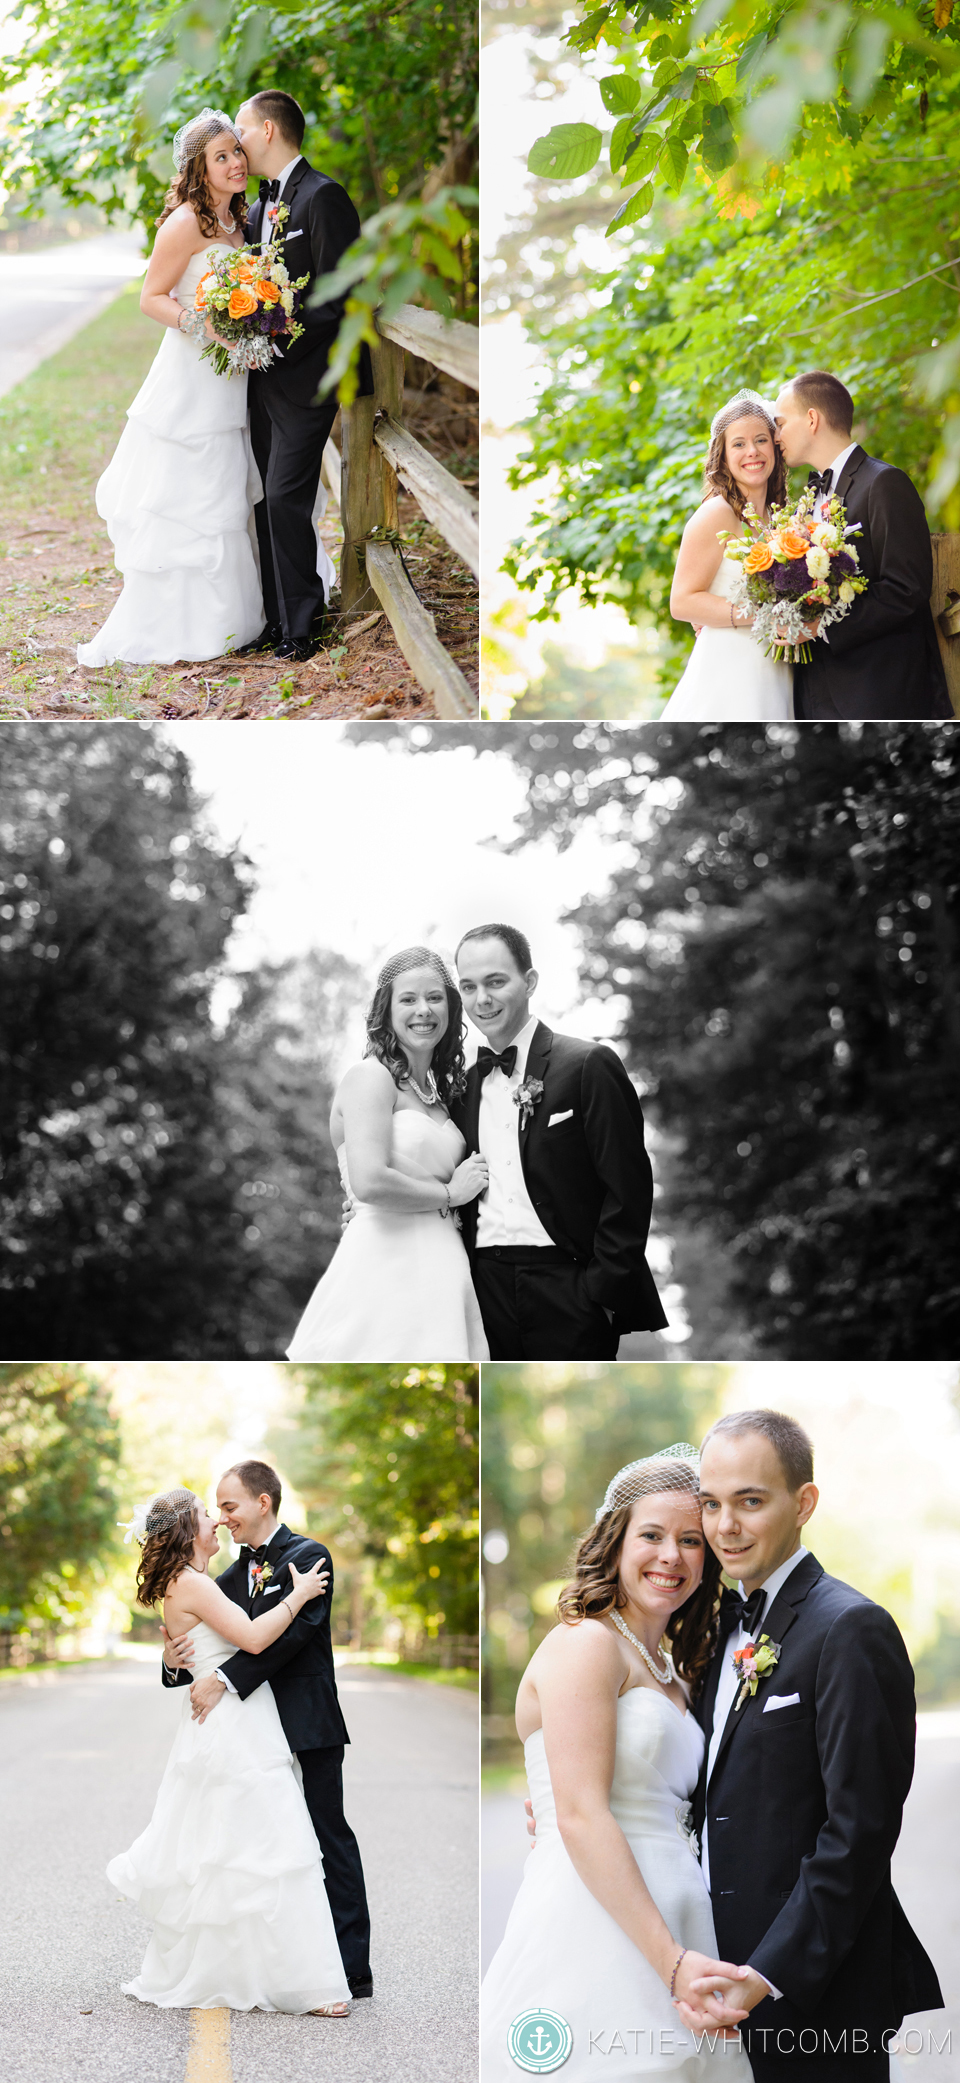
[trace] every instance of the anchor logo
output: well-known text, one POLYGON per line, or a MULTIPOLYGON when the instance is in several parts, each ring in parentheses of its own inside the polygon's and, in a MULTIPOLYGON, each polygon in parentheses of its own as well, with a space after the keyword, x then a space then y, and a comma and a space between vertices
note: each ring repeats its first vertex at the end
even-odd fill
POLYGON ((522 2013, 512 2022, 508 2035, 508 2051, 515 2065, 531 2074, 548 2074, 560 2068, 568 2059, 573 2043, 572 2031, 567 2021, 557 2014, 537 2009, 522 2013))

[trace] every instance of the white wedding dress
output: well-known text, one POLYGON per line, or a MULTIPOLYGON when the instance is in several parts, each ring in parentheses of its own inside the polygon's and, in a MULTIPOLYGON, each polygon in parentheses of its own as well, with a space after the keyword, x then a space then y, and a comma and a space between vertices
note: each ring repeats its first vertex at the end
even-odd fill
MULTIPOLYGON (((779 721, 793 718, 793 668, 768 657, 747 629, 704 627, 701 631, 682 678, 660 714, 664 721, 779 721)), ((732 601, 737 587, 737 573, 731 560, 721 558, 720 567, 707 592, 716 597, 732 601)))
MULTIPOLYGON (((293 1361, 364 1361, 449 1362, 487 1359, 489 1354, 465 1248, 453 1217, 434 1212, 408 1214, 360 1203, 302 1316, 286 1356, 293 1361)), ((433 1121, 412 1108, 394 1111, 390 1164, 410 1178, 448 1181, 466 1153, 464 1139, 451 1120, 433 1121)), ((351 1192, 343 1146, 337 1152, 345 1192, 351 1192)))
MULTIPOLYGON (((509 2027, 523 2012, 543 2010, 559 2015, 572 2030, 572 2049, 560 2072, 564 2083, 594 2083, 601 2066, 622 2080, 670 2074, 686 2083, 715 2073, 730 2083, 751 2083, 752 2069, 742 2049, 707 2035, 698 2052, 658 1974, 579 1878, 559 1834, 542 1730, 525 1743, 525 1759, 537 1837, 501 1943, 481 1988, 481 2083, 515 2083, 517 2069, 508 2050, 509 2027), (605 2065, 597 2056, 613 2055, 605 2065)), ((709 1896, 689 1833, 689 1804, 702 1764, 704 1736, 692 1713, 683 1714, 664 1694, 636 1685, 617 1702, 617 1749, 609 1807, 625 1834, 647 1886, 677 1944, 718 1958, 709 1896)))
MULTIPOLYGON (((138 1977, 123 1986, 124 1993, 160 2007, 304 2012, 350 1998, 325 1888, 319 1846, 303 1796, 297 1762, 290 1752, 270 1685, 266 1681, 244 1701, 227 1691, 202 1725, 191 1718, 189 1689, 181 1690, 181 1721, 149 1824, 127 1852, 111 1860, 106 1878, 153 1922, 154 1928, 138 1977)), ((192 1627, 197 1679, 212 1672, 235 1649, 204 1622, 192 1627)))

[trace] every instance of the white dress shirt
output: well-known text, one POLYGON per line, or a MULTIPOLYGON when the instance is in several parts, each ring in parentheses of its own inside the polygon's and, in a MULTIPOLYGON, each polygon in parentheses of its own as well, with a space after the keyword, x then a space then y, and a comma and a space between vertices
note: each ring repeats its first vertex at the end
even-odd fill
POLYGON ((295 167, 299 164, 303 155, 298 152, 287 164, 278 177, 279 185, 277 203, 282 202, 284 188, 295 167))
MULTIPOLYGON (((751 1639, 757 1640, 779 1590, 809 1551, 801 1544, 797 1551, 773 1572, 761 1587, 765 1595, 760 1617, 750 1635, 741 1622, 737 1630, 728 1634, 719 1652, 722 1659, 707 1757, 707 1788, 713 1771, 725 1728, 738 1688, 739 1682, 733 1659, 735 1653, 751 1639)), ((710 1886, 708 1823, 705 1813, 702 1833, 701 1868, 708 1890, 710 1886)), ((781 1993, 770 1984, 772 1994, 778 2000, 781 1993)), ((737 1586, 741 1596, 745 1596, 742 1583, 737 1586)))
POLYGON ((477 1248, 509 1245, 551 1247, 555 1243, 538 1219, 524 1181, 519 1146, 520 1109, 512 1096, 524 1079, 529 1051, 538 1020, 534 1014, 514 1039, 518 1054, 514 1071, 509 1080, 498 1066, 489 1072, 483 1081, 479 1113, 478 1141, 481 1153, 488 1161, 490 1176, 488 1190, 478 1203, 477 1248))
POLYGON ((831 497, 836 495, 837 487, 841 473, 854 449, 858 444, 854 442, 850 442, 840 451, 829 466, 823 466, 832 470, 832 482, 829 494, 818 494, 813 510, 813 516, 816 521, 822 518, 824 496, 831 497))

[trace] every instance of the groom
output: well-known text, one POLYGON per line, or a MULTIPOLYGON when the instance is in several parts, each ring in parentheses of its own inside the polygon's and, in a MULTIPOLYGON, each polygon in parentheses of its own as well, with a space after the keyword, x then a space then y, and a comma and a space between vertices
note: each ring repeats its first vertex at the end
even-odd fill
POLYGON ((707 1748, 693 1807, 721 1959, 748 1964, 748 1974, 729 1999, 751 2013, 740 2029, 757 2083, 847 2083, 887 2083, 890 2040, 905 2014, 943 2007, 937 1975, 892 1891, 890 1865, 913 1772, 915 1725, 914 1677, 902 1639, 889 1613, 824 1571, 800 1538, 817 1502, 811 1443, 794 1419, 760 1408, 724 1417, 709 1431, 702 1447, 700 1481, 704 1534, 739 1593, 723 1592, 718 1645, 696 1708, 707 1748), (777 1657, 741 1704, 734 1653, 766 1637, 777 1657))
POLYGON ((349 1740, 338 1701, 330 1637, 333 1567, 326 1547, 277 1523, 282 1487, 273 1468, 250 1459, 227 1471, 216 1490, 220 1520, 242 1546, 239 1558, 217 1580, 220 1589, 254 1619, 292 1588, 290 1561, 303 1571, 322 1558, 331 1579, 326 1593, 302 1608, 287 1631, 259 1656, 241 1650, 225 1658, 219 1670, 194 1684, 192 1678, 193 1645, 190 1636, 172 1641, 164 1629, 163 1686, 192 1685, 193 1716, 202 1722, 229 1689, 245 1700, 263 1681, 270 1681, 285 1736, 301 1767, 304 1795, 323 1859, 324 1881, 347 1981, 354 1999, 373 1995, 369 1956, 369 1920, 359 1848, 343 1813, 342 1764, 344 1746, 349 1740))
POLYGON ((455 956, 464 1008, 487 1042, 468 1074, 466 1092, 456 1117, 471 1154, 479 1150, 488 1161, 490 1182, 485 1194, 459 1211, 491 1360, 616 1359, 620 1336, 634 1329, 657 1331, 668 1323, 644 1256, 652 1204, 652 1178, 639 1099, 617 1054, 606 1045, 555 1034, 529 1010, 538 981, 526 936, 511 925, 487 924, 468 931, 455 956))
POLYGON ((921 499, 908 474, 868 455, 851 437, 854 408, 851 395, 836 377, 820 370, 794 378, 781 392, 774 407, 778 442, 788 467, 810 466, 809 483, 816 485, 819 498, 836 495, 845 503, 848 524, 861 523, 854 541, 861 569, 870 581, 866 592, 856 597, 846 617, 813 641, 811 663, 794 667, 794 710, 799 719, 857 719, 952 718, 953 714, 930 606, 933 577, 929 526, 921 499))
MULTIPOLYGON (((244 233, 251 244, 270 236, 281 204, 290 211, 282 232, 283 259, 292 280, 308 274, 299 317, 304 333, 266 372, 250 372, 248 391, 252 448, 264 491, 255 509, 266 628, 248 651, 272 650, 275 656, 304 662, 318 651, 324 608, 323 584, 317 573, 317 543, 313 520, 323 452, 338 410, 335 396, 317 403, 317 393, 343 314, 343 301, 312 307, 309 302, 314 279, 333 270, 360 233, 360 219, 346 191, 328 176, 315 170, 300 153, 306 120, 294 97, 271 89, 255 95, 238 110, 236 128, 252 174, 260 177, 260 194, 249 213, 244 233)), ((364 347, 361 358, 360 394, 373 392, 369 350, 364 347)))

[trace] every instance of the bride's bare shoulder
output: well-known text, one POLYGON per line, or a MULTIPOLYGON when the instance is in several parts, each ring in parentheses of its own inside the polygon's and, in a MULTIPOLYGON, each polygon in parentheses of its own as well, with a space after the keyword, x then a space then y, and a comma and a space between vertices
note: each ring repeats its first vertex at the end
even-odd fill
POLYGON ((338 1085, 336 1099, 341 1101, 381 1099, 390 1098, 391 1102, 396 1089, 391 1074, 385 1065, 376 1057, 370 1056, 362 1059, 349 1067, 338 1085))
POLYGON ((715 542, 718 529, 726 528, 738 532, 741 524, 738 517, 723 496, 719 494, 712 494, 695 511, 687 522, 684 532, 685 539, 692 542, 707 541, 715 542))
POLYGON ((585 1618, 574 1622, 562 1621, 543 1639, 534 1655, 553 1665, 563 1663, 569 1668, 574 1666, 603 1668, 621 1660, 620 1640, 602 1619, 585 1618))

